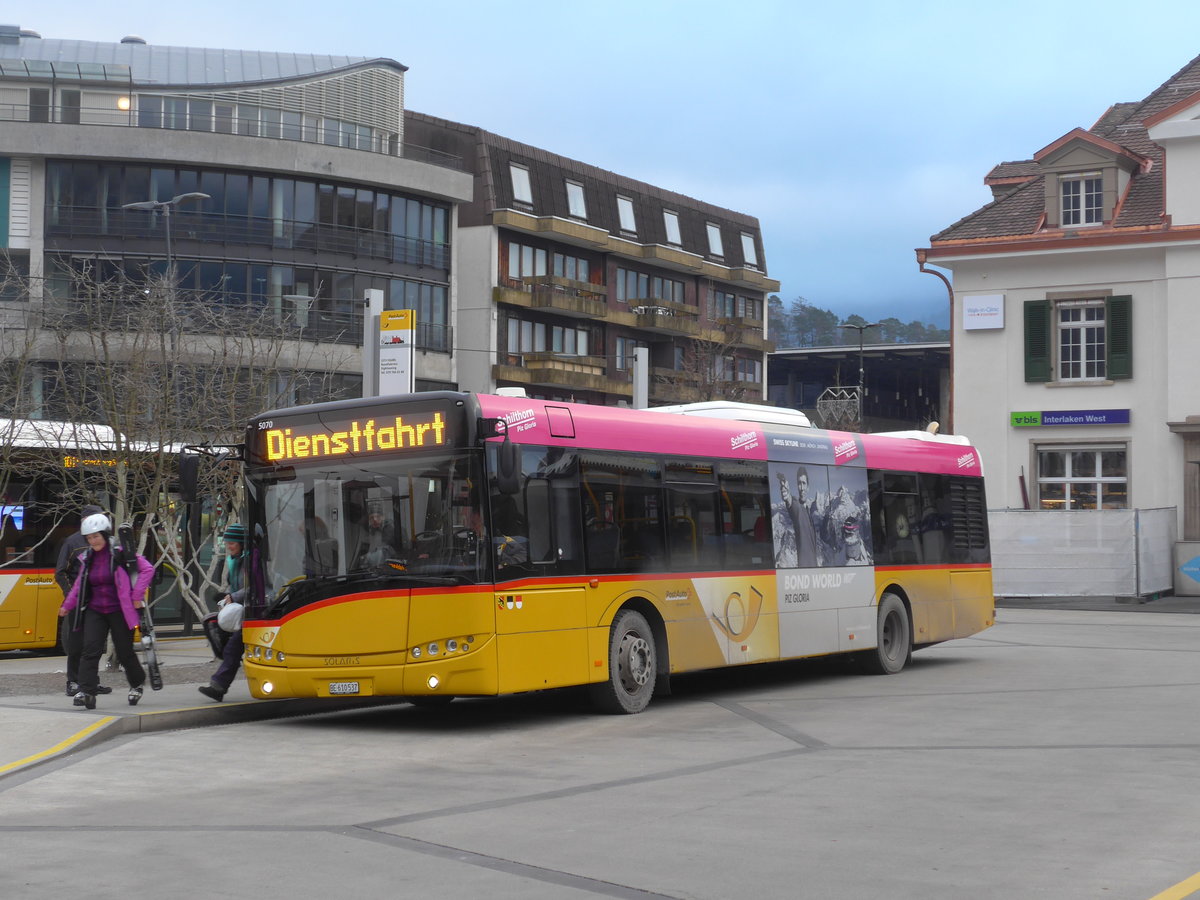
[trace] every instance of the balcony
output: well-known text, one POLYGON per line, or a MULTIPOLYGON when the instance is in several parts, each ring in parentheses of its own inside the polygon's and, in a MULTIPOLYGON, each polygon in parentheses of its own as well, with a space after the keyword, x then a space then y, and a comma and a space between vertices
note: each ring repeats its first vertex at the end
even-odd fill
POLYGON ((774 342, 767 340, 763 334, 764 323, 761 319, 735 316, 717 319, 714 324, 719 330, 717 334, 723 336, 723 340, 727 342, 731 341, 739 345, 757 350, 769 352, 775 349, 774 342))
MULTIPOLYGON (((280 249, 308 250, 335 253, 445 270, 450 268, 450 243, 434 242, 387 232, 320 222, 208 212, 186 208, 177 210, 171 216, 172 236, 176 242, 192 241, 225 245, 258 245, 280 249)), ((166 231, 160 215, 150 211, 88 206, 57 206, 49 202, 45 208, 46 234, 52 248, 57 247, 57 239, 102 238, 161 241, 166 231)))
POLYGON ((493 366, 493 378, 498 381, 509 381, 533 386, 556 387, 570 387, 580 390, 595 391, 632 397, 632 384, 627 374, 623 373, 624 377, 613 378, 608 376, 606 362, 603 357, 587 356, 567 356, 550 352, 532 352, 522 354, 502 356, 507 362, 493 366))
POLYGON ((604 250, 609 246, 611 236, 606 230, 590 225, 584 222, 551 216, 540 216, 512 209, 503 209, 492 212, 492 223, 497 226, 511 228, 530 233, 547 235, 574 245, 604 250))
MULTIPOLYGON (((636 318, 636 327, 647 332, 664 335, 681 335, 694 338, 700 336, 701 330, 697 309, 663 301, 649 300, 645 304, 635 305, 632 310, 636 318)), ((630 301, 635 304, 639 301, 630 301)))
POLYGON ((494 290, 493 297, 495 302, 548 311, 571 317, 603 320, 608 317, 605 286, 581 282, 557 276, 537 276, 520 280, 511 279, 494 290))

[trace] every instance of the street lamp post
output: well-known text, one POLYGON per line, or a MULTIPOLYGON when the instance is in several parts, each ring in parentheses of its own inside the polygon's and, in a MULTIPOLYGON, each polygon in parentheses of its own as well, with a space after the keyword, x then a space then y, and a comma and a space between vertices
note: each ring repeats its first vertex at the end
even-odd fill
POLYGON ((150 200, 124 204, 122 209, 131 210, 155 211, 163 213, 166 242, 166 256, 168 292, 173 295, 175 282, 171 227, 171 210, 186 202, 211 199, 210 195, 200 192, 188 192, 176 196, 169 200, 164 201, 150 200))
POLYGON ((858 427, 862 429, 863 417, 865 385, 863 348, 864 344, 864 333, 866 329, 873 327, 879 327, 881 323, 874 322, 862 324, 845 323, 839 324, 840 328, 857 330, 859 339, 859 367, 858 390, 858 427))

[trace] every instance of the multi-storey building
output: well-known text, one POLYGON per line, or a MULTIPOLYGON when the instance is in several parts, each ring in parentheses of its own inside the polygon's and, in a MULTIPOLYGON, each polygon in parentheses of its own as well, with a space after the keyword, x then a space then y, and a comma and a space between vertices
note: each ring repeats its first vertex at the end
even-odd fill
MULTIPOLYGON (((1125 542, 1139 553, 1126 569, 1169 557, 1175 531, 1188 541, 1200 540, 1200 376, 1192 340, 1200 328, 1200 57, 1140 101, 1114 104, 1089 128, 1072 128, 1025 160, 1000 163, 987 176, 994 200, 932 237, 917 259, 953 272, 953 422, 976 442, 989 465, 989 506, 1053 512, 1124 511, 1139 513, 1125 542), (1149 510, 1171 509, 1168 527, 1155 527, 1149 544, 1149 510)), ((1042 593, 1067 593, 1098 571, 1114 582, 1125 573, 1107 568, 1128 555, 1079 550, 1084 564, 1060 577, 1066 561, 1048 556, 1029 572, 1049 588, 1042 593)), ((1097 551, 1114 549, 1102 534, 1103 516, 1092 516, 1075 529, 1097 551)), ((1060 532, 1073 520, 1060 515, 1060 532)))
POLYGON ((342 391, 354 396, 361 384, 362 299, 366 289, 382 289, 387 307, 417 309, 420 387, 455 385, 452 239, 456 204, 471 197, 472 185, 459 160, 412 145, 404 136, 404 65, 385 59, 153 46, 134 36, 112 43, 44 39, 33 32, 0 25, 0 245, 8 270, 34 287, 28 293, 12 290, 5 300, 7 323, 35 312, 43 290, 56 297, 69 297, 84 270, 93 280, 145 280, 147 271, 163 271, 165 253, 173 253, 177 290, 235 305, 266 305, 293 327, 296 342, 344 341, 352 351, 341 357, 342 391), (193 195, 168 209, 127 209, 127 203, 164 202, 193 195))
POLYGON ((460 206, 456 242, 458 253, 458 372, 462 384, 482 390, 518 386, 535 396, 602 404, 629 402, 633 397, 632 373, 637 348, 648 348, 650 403, 722 398, 761 401, 765 392, 765 296, 780 285, 767 276, 760 228, 756 218, 720 208, 469 126, 409 111, 404 133, 418 143, 467 161, 476 185, 472 199, 460 206))
POLYGON ((344 341, 352 350, 342 361, 343 392, 358 391, 364 291, 379 288, 386 308, 413 308, 418 322, 417 387, 456 386, 479 390, 518 385, 540 394, 608 404, 632 398, 631 368, 637 347, 649 348, 652 403, 721 396, 761 400, 765 381, 765 293, 779 288, 768 276, 757 220, 472 128, 403 110, 405 67, 393 60, 156 46, 132 36, 113 43, 51 40, 13 26, 0 26, 0 246, 10 278, 5 321, 34 313, 41 295, 63 297, 80 288, 80 271, 97 280, 143 280, 173 254, 176 289, 228 303, 267 306, 295 328, 296 341, 344 341), (169 209, 129 209, 127 204, 163 203, 187 196, 169 209))

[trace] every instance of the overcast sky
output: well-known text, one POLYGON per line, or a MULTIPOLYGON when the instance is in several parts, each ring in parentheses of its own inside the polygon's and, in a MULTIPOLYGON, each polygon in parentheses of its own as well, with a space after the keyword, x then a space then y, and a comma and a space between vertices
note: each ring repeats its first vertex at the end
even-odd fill
POLYGON ((982 178, 997 161, 1026 159, 1074 127, 1090 127, 1112 103, 1142 99, 1200 53, 1200 0, 975 3, 865 0, 855 3, 689 0, 397 0, 370 2, 206 0, 200 3, 7 0, 0 21, 38 31, 45 38, 114 41, 133 33, 153 44, 391 57, 408 66, 405 106, 487 130, 759 218, 770 276, 779 279, 785 304, 798 297, 838 313, 946 323, 947 297, 940 279, 918 272, 913 251, 936 232, 991 200, 982 178))

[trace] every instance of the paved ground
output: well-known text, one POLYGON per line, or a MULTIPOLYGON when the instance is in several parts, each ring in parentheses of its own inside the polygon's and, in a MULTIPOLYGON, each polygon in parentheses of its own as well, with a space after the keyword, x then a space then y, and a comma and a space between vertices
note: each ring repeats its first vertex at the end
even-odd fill
MULTIPOLYGON (((73 895, 116 897, 163 886, 178 900, 224 897, 372 897, 482 894, 497 900, 586 896, 724 900, 731 897, 927 900, 1096 900, 1179 900, 1200 890, 1200 814, 1194 801, 1200 787, 1200 616, 1154 613, 1114 602, 1108 611, 1000 608, 995 629, 918 652, 909 670, 895 678, 866 677, 831 661, 736 668, 675 679, 674 691, 640 716, 597 716, 578 690, 455 703, 437 711, 401 706, 201 728, 179 726, 147 735, 130 735, 0 778, 0 842, 17 867, 8 892, 25 900, 54 900, 73 895)), ((187 704, 195 685, 169 686, 131 719, 152 727, 175 714, 183 724, 236 709, 266 713, 269 703, 211 704, 170 712, 168 690, 187 704)), ((41 695, 39 703, 75 727, 113 715, 117 702, 93 712, 62 713, 62 696, 41 695)), ((0 745, 11 733, 0 712, 0 745)))
POLYGON ((237 679, 223 702, 217 703, 198 693, 197 686, 207 683, 217 664, 204 638, 164 638, 159 641, 164 687, 159 691, 147 690, 138 706, 128 706, 126 695, 128 686, 121 672, 101 671, 101 683, 113 687, 113 694, 99 696, 94 711, 76 707, 65 693, 64 656, 26 651, 0 652, 0 778, 105 740, 128 734, 309 714, 329 709, 329 701, 256 701, 251 698, 243 678, 237 679))
MULTIPOLYGON (((165 687, 156 693, 148 690, 138 707, 127 706, 124 681, 120 672, 103 672, 101 680, 114 688, 114 693, 98 698, 97 709, 90 711, 75 707, 65 695, 64 657, 51 654, 19 651, 0 653, 0 778, 92 744, 125 734, 326 712, 334 702, 340 710, 348 707, 347 701, 252 701, 243 680, 238 679, 223 703, 214 703, 198 693, 197 686, 207 682, 217 663, 203 637, 164 638, 159 641, 165 687)), ((1026 609, 1087 610, 1102 612, 1159 613, 1200 613, 1200 598, 1170 597, 1151 599, 1101 597, 1075 598, 997 599, 998 608, 1026 609)), ((395 701, 366 700, 362 705, 390 704, 395 701)))

